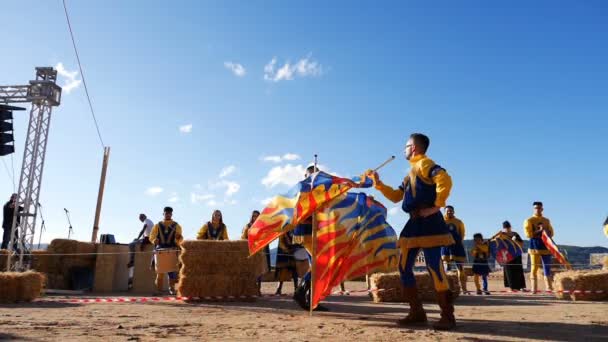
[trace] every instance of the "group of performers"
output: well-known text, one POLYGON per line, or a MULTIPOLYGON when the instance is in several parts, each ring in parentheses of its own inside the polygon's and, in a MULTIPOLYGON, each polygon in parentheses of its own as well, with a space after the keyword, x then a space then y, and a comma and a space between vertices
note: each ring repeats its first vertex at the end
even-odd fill
MULTIPOLYGON (((427 323, 427 317, 417 290, 413 269, 418 252, 423 251, 427 270, 432 278, 440 310, 440 320, 432 326, 439 330, 449 330, 455 328, 456 322, 454 313, 453 294, 450 289, 443 262, 455 264, 462 292, 467 292, 467 279, 464 267, 467 260, 464 244, 465 224, 455 216, 454 206, 445 206, 452 187, 452 179, 445 169, 426 156, 431 140, 421 133, 414 133, 408 138, 403 154, 410 164, 410 171, 398 187, 394 188, 382 182, 378 173, 370 170, 365 174, 372 179, 374 186, 389 200, 395 203, 401 202, 402 209, 410 216, 400 234, 398 245, 400 250, 399 269, 401 280, 410 309, 408 314, 396 323, 403 326, 427 323), (441 208, 445 208, 445 217, 441 212, 441 208)), ((311 284, 310 271, 299 281, 292 255, 294 246, 303 246, 311 255, 312 243, 312 222, 311 218, 290 232, 282 235, 279 241, 276 268, 291 273, 295 288, 294 299, 302 308, 308 309, 311 284)), ((551 256, 541 237, 544 231, 552 238, 554 232, 549 220, 542 215, 543 207, 542 202, 533 202, 534 215, 524 222, 525 235, 530 239, 529 253, 532 267, 530 278, 532 290, 537 291, 537 272, 542 265, 547 290, 552 290, 551 256)), ((474 246, 470 253, 473 258, 473 269, 475 286, 478 294, 489 293, 487 284, 489 249, 481 234, 477 233, 474 237, 474 246)), ((171 219, 172 209, 167 207, 165 211, 165 220, 155 225, 149 239, 158 247, 176 247, 182 239, 181 227, 171 219)), ((517 290, 525 288, 522 261, 520 256, 508 261, 504 268, 505 286, 517 290)), ((199 230, 198 239, 228 239, 227 230, 222 221, 221 212, 216 211, 208 222, 199 230)), ((523 239, 513 231, 510 222, 504 221, 501 234, 523 246, 523 239)), ((259 214, 254 210, 250 221, 244 228, 242 238, 246 239, 248 231, 259 214)), ((309 166, 306 171, 305 178, 316 172, 316 166, 309 166)), ((177 275, 169 273, 172 291, 177 275)), ((275 293, 280 294, 282 290, 282 282, 280 282, 275 293)), ((157 285, 164 279, 159 275, 157 285)), ((608 236, 608 219, 605 230, 608 236)), ((319 305, 318 310, 326 309, 319 305)))

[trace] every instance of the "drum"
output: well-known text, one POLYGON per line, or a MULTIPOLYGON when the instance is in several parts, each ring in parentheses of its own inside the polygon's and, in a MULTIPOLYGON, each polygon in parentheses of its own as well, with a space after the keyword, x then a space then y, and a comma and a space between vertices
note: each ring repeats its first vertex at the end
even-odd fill
POLYGON ((159 273, 178 272, 178 255, 179 251, 175 249, 159 249, 155 251, 155 262, 156 272, 159 273))
POLYGON ((295 250, 293 254, 295 260, 298 261, 308 261, 308 255, 309 255, 305 248, 299 248, 295 250))

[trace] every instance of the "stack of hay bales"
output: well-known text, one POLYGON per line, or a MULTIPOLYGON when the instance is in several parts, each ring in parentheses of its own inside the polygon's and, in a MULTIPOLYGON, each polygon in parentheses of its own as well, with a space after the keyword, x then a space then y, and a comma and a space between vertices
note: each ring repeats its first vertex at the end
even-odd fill
POLYGON ((9 254, 8 250, 4 249, 0 249, 0 272, 5 271, 6 269, 6 264, 8 260, 8 254, 9 254))
POLYGON ((0 303, 10 303, 26 301, 31 301, 39 297, 42 291, 44 281, 44 277, 41 273, 30 271, 26 272, 0 272, 0 303))
POLYGON ((262 252, 250 257, 248 248, 247 241, 218 241, 202 240, 200 241, 184 241, 181 246, 182 250, 180 261, 182 265, 177 289, 180 296, 191 297, 221 297, 217 300, 243 299, 227 297, 249 297, 258 295, 256 281, 257 277, 267 272, 266 258, 262 252))
POLYGON ((39 267, 43 265, 47 270, 47 281, 48 288, 57 289, 71 289, 71 273, 76 269, 80 269, 84 268, 94 271, 96 260, 96 245, 92 243, 80 242, 81 241, 62 239, 56 239, 51 242, 46 252, 47 256, 39 256, 39 260, 46 259, 45 261, 40 263, 39 267))
POLYGON ((98 244, 98 254, 96 259, 93 291, 100 292, 128 291, 129 270, 127 267, 129 260, 129 250, 127 245, 109 244, 98 244))
POLYGON ((574 301, 581 300, 592 300, 603 301, 608 300, 608 271, 604 270, 580 270, 576 271, 569 271, 561 272, 555 276, 554 288, 557 292, 555 294, 558 299, 570 299, 574 301), (600 293, 561 293, 558 291, 577 291, 575 290, 586 291, 603 291, 600 293))
MULTIPOLYGON (((387 302, 405 302, 406 300, 399 273, 377 273, 372 275, 371 280, 371 287, 376 290, 372 294, 374 303, 387 302)), ((416 272, 415 277, 419 295, 425 301, 435 301, 436 297, 433 282, 428 272, 416 272)), ((450 288, 453 292, 455 299, 460 294, 460 288, 457 274, 447 274, 450 288)))

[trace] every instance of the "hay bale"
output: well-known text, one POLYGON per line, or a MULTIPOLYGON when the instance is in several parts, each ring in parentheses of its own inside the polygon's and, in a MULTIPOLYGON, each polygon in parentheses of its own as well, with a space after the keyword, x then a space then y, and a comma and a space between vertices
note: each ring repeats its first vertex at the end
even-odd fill
MULTIPOLYGON (((373 291, 373 299, 375 303, 386 302, 405 302, 405 296, 399 273, 376 273, 371 276, 371 287, 380 291, 373 291)), ((418 292, 423 301, 436 301, 436 296, 432 280, 428 272, 416 272, 415 275, 418 292)), ((460 288, 457 275, 449 274, 447 276, 450 288, 454 294, 454 298, 459 296, 460 288)))
POLYGON ((0 249, 0 272, 5 271, 9 253, 9 251, 5 249, 0 249))
POLYGON ((180 277, 179 282, 177 285, 178 295, 188 297, 222 297, 221 300, 240 299, 238 298, 228 298, 231 297, 238 297, 242 296, 251 297, 258 295, 258 290, 255 276, 247 277, 228 275, 213 274, 213 275, 180 277))
POLYGON ((30 271, 26 272, 0 272, 0 303, 9 303, 25 301, 30 301, 39 297, 42 291, 44 281, 44 277, 41 273, 30 271))
POLYGON ((71 274, 74 269, 90 269, 92 272, 95 268, 96 260, 96 244, 64 239, 53 239, 47 250, 49 255, 47 260, 48 274, 47 284, 49 288, 58 289, 72 289, 71 278, 71 274))
POLYGON ((601 269, 605 270, 608 270, 608 256, 606 256, 603 261, 603 268, 601 269))
POLYGON ((233 299, 240 300, 239 296, 257 296, 257 290, 256 280, 258 276, 267 273, 266 256, 262 253, 249 257, 247 241, 219 241, 200 240, 196 241, 184 241, 181 246, 180 261, 182 265, 177 289, 180 296, 193 297, 224 297, 220 300, 231 300, 227 297, 238 297, 233 299))
POLYGON ((32 250, 32 259, 31 268, 36 271, 47 274, 49 273, 51 266, 54 263, 53 256, 49 255, 49 252, 45 250, 32 250))
POLYGON ((603 301, 608 300, 608 271, 602 270, 580 270, 576 271, 569 271, 561 272, 554 277, 554 288, 557 292, 555 294, 558 299, 570 299, 574 301, 582 300, 603 301), (601 293, 561 293, 558 291, 604 291, 601 293))
POLYGON ((181 246, 182 252, 180 255, 180 261, 184 266, 181 271, 183 276, 197 276, 203 274, 207 275, 214 274, 225 274, 252 273, 257 275, 261 275, 267 272, 267 268, 265 255, 261 252, 249 257, 249 251, 247 241, 240 240, 234 241, 193 240, 195 241, 184 241, 181 246))

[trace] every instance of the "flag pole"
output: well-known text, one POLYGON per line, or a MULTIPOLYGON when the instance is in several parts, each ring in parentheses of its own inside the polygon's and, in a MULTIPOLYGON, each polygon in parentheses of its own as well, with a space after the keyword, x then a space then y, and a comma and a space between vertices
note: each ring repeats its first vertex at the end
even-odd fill
MULTIPOLYGON (((312 214, 312 245, 311 258, 312 262, 311 267, 311 282, 310 287, 309 316, 312 316, 313 312, 313 301, 314 285, 316 266, 316 261, 317 233, 316 224, 317 226, 316 217, 316 209, 312 214)), ((314 187, 314 181, 317 175, 318 169, 318 157, 316 153, 314 156, 314 175, 311 180, 311 193, 314 187)))
POLYGON ((386 165, 391 162, 395 159, 395 156, 392 156, 389 158, 384 162, 374 169, 373 170, 373 171, 377 171, 386 165))

